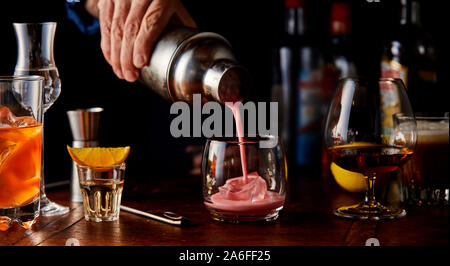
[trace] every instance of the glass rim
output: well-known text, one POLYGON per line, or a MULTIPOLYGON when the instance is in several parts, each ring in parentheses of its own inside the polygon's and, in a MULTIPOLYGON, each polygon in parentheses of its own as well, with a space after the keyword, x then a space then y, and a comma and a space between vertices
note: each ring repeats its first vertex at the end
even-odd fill
POLYGON ((231 136, 212 137, 207 139, 208 142, 224 143, 233 144, 258 144, 261 142, 265 141, 278 140, 280 136, 270 135, 264 135, 256 134, 252 135, 246 134, 244 136, 244 140, 242 141, 239 140, 237 135, 235 133, 234 135, 230 137, 231 136))
POLYGON ((418 112, 414 114, 417 121, 418 120, 449 120, 449 112, 418 112))
POLYGON ((37 75, 0 75, 0 82, 3 81, 20 81, 18 80, 27 81, 40 81, 38 80, 44 81, 44 77, 37 75))
POLYGON ((46 22, 14 22, 13 25, 57 25, 57 22, 53 21, 50 21, 46 22))
POLYGON ((400 78, 385 77, 369 78, 371 77, 358 76, 350 77, 352 76, 348 77, 344 77, 339 79, 338 82, 342 82, 347 80, 356 81, 377 81, 390 82, 394 82, 399 81, 403 82, 404 81, 400 78))
POLYGON ((408 119, 410 120, 414 120, 414 121, 416 120, 416 116, 413 114, 406 113, 401 112, 393 114, 394 119, 404 120, 408 119))
POLYGON ((96 167, 92 166, 80 165, 76 163, 77 167, 84 169, 100 169, 98 170, 114 169, 121 168, 126 166, 126 162, 121 162, 123 163, 112 165, 113 166, 103 167, 96 167))
POLYGON ((92 113, 98 113, 103 111, 105 110, 101 107, 92 107, 88 108, 79 108, 71 110, 68 110, 67 113, 83 113, 87 112, 92 113))

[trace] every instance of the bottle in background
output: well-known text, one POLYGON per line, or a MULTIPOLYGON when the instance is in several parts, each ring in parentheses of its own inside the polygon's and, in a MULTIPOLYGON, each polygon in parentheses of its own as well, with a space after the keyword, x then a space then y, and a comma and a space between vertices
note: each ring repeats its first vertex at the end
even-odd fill
MULTIPOLYGON (((331 5, 329 36, 329 40, 326 51, 326 64, 324 70, 323 84, 324 92, 323 99, 324 103, 323 108, 324 116, 326 113, 338 81, 339 79, 349 77, 357 77, 358 74, 354 59, 353 50, 353 45, 351 35, 352 24, 351 23, 351 7, 348 3, 340 2, 336 2, 331 5)), ((322 177, 329 177, 331 173, 330 168, 331 161, 324 145, 322 148, 322 177)))
POLYGON ((280 135, 285 147, 288 160, 289 171, 301 177, 315 177, 320 176, 322 145, 322 121, 324 117, 325 105, 324 97, 328 94, 325 90, 324 81, 324 59, 321 51, 308 31, 305 10, 305 0, 285 0, 285 38, 277 53, 273 55, 275 63, 279 68, 274 68, 272 92, 272 101, 279 101, 279 123, 280 135))
POLYGON ((304 10, 304 2, 301 0, 286 0, 284 4, 284 32, 281 45, 274 50, 272 56, 273 60, 272 89, 272 101, 277 101, 279 108, 279 135, 284 145, 288 163, 288 166, 291 170, 295 164, 295 151, 294 146, 295 140, 294 107, 295 101, 294 101, 296 89, 296 69, 298 68, 299 56, 298 50, 304 38, 304 26, 303 22, 304 10))
POLYGON ((299 61, 294 73, 295 77, 295 104, 294 108, 295 128, 295 168, 298 176, 315 177, 320 176, 322 135, 322 122, 324 115, 324 97, 326 94, 324 84, 324 59, 321 51, 309 32, 305 13, 303 10, 297 18, 298 28, 302 30, 300 34, 302 40, 297 47, 297 54, 299 61))
POLYGON ((319 176, 320 170, 322 139, 322 122, 324 115, 324 95, 323 76, 324 62, 320 50, 315 47, 308 45, 300 47, 300 66, 298 70, 297 93, 295 109, 296 113, 296 157, 297 169, 301 175, 312 176, 319 176))
POLYGON ((407 88, 408 95, 414 111, 417 112, 442 111, 436 108, 442 108, 440 104, 436 104, 436 100, 438 100, 441 93, 438 89, 437 78, 437 63, 436 50, 432 40, 428 33, 423 29, 420 14, 420 3, 416 0, 401 0, 400 19, 393 34, 385 44, 381 64, 381 73, 382 77, 401 78, 407 88))
POLYGON ((357 76, 356 66, 355 65, 352 52, 351 25, 351 6, 347 3, 337 2, 332 4, 330 22, 330 46, 329 51, 330 61, 335 71, 336 78, 354 77, 357 76))

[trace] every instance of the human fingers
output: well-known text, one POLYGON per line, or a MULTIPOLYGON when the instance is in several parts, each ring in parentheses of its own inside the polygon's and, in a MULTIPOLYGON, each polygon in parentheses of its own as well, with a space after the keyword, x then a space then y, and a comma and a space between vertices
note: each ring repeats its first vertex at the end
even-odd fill
POLYGON ((133 52, 134 46, 141 24, 143 17, 151 2, 151 0, 135 0, 131 5, 130 10, 125 23, 121 49, 120 54, 120 61, 122 72, 124 76, 127 81, 132 82, 136 81, 139 76, 139 73, 133 63, 133 52))
POLYGON ((101 36, 101 48, 106 61, 110 64, 111 39, 110 40, 112 18, 113 16, 114 5, 113 1, 109 0, 101 0, 98 2, 99 16, 101 36))
POLYGON ((152 1, 143 17, 140 27, 133 49, 133 63, 135 67, 139 69, 145 66, 148 62, 150 54, 156 41, 174 13, 175 11, 175 3, 177 3, 173 1, 159 0, 152 1))
POLYGON ((116 0, 114 3, 114 9, 111 27, 111 38, 110 63, 115 73, 120 79, 124 78, 120 62, 120 54, 122 43, 123 33, 123 29, 128 13, 130 9, 131 3, 129 0, 116 0))

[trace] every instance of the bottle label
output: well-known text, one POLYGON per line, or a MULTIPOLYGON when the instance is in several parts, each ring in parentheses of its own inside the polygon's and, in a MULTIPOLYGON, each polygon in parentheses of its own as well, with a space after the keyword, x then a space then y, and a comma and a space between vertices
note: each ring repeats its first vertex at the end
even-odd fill
POLYGON ((434 71, 422 70, 418 70, 418 77, 425 82, 436 83, 437 81, 437 73, 434 71))
MULTIPOLYGON (((383 135, 387 138, 392 135, 393 127, 393 114, 400 112, 400 105, 398 91, 393 87, 391 83, 381 83, 380 85, 381 101, 383 110, 382 119, 382 125, 383 135)), ((408 68, 401 64, 396 61, 392 60, 383 59, 381 63, 381 77, 388 78, 398 78, 402 80, 407 87, 407 82, 408 68)))
POLYGON ((321 119, 323 116, 323 95, 321 83, 322 78, 320 70, 302 70, 299 74, 298 88, 297 121, 297 164, 303 166, 315 163, 319 163, 321 149, 320 145, 321 131, 321 119))
POLYGON ((381 63, 381 77, 388 78, 397 78, 402 79, 405 85, 406 87, 407 85, 408 80, 407 79, 408 69, 407 67, 401 64, 396 61, 392 60, 383 59, 381 63))
POLYGON ((392 83, 386 82, 380 82, 380 94, 382 110, 383 110, 381 119, 381 123, 383 135, 385 141, 390 142, 389 138, 393 133, 393 118, 394 114, 399 113, 401 109, 398 91, 393 85, 392 83))

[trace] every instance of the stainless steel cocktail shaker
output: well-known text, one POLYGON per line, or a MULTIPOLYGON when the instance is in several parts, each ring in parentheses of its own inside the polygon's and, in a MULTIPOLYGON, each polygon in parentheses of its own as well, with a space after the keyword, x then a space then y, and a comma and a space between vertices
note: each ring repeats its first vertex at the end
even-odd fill
POLYGON ((193 94, 202 94, 202 103, 213 100, 220 102, 233 102, 241 100, 246 96, 249 86, 249 76, 245 68, 238 64, 232 52, 231 47, 227 40, 218 34, 207 32, 200 32, 195 29, 183 27, 168 26, 163 33, 154 48, 148 65, 141 70, 140 81, 166 99, 173 101, 184 101, 191 104, 193 100, 193 94))

